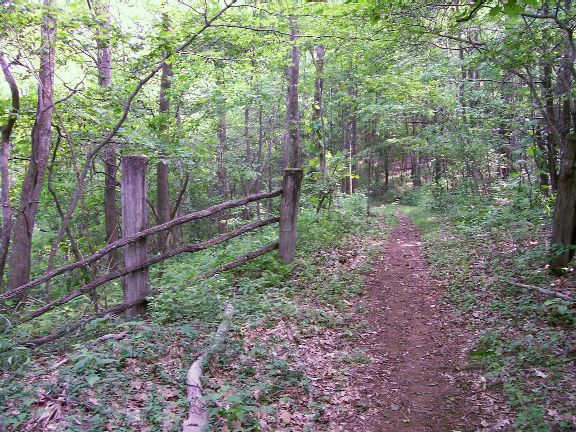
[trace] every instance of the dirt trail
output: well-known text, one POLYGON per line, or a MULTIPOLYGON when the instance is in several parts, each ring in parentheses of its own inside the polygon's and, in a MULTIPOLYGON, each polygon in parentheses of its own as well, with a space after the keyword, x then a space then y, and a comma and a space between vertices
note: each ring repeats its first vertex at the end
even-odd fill
POLYGON ((350 380, 353 385, 359 388, 363 398, 370 407, 362 418, 350 419, 344 429, 348 431, 385 432, 407 431, 414 432, 428 432, 475 431, 479 424, 466 401, 466 392, 460 387, 459 370, 465 363, 464 347, 466 343, 464 336, 451 321, 451 312, 441 299, 445 294, 431 277, 425 260, 418 230, 405 216, 400 216, 399 223, 393 230, 374 272, 366 281, 367 292, 361 303, 364 309, 361 317, 368 322, 368 331, 359 342, 360 346, 373 361, 369 364, 359 365, 351 371, 350 380))

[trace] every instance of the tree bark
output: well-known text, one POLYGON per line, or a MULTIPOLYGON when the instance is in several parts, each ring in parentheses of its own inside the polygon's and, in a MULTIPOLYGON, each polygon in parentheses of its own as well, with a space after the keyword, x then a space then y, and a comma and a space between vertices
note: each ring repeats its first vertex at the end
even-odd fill
MULTIPOLYGON (((117 154, 115 146, 112 145, 105 149, 103 157, 105 177, 104 184, 104 211, 106 238, 108 244, 118 240, 119 236, 119 227, 117 215, 116 195, 117 183, 116 175, 117 171, 117 154)), ((109 0, 97 0, 94 4, 94 12, 100 24, 97 37, 97 66, 99 78, 99 85, 105 89, 110 87, 112 82, 112 54, 110 42, 110 31, 111 19, 109 9, 110 7, 109 0)), ((113 270, 117 268, 121 257, 117 251, 110 255, 110 268, 113 270)))
MULTIPOLYGON (((157 207, 156 211, 158 219, 158 224, 166 223, 170 218, 169 187, 169 176, 168 165, 165 160, 166 152, 162 150, 160 153, 160 160, 157 164, 157 207)), ((170 101, 168 95, 171 85, 171 81, 173 74, 171 63, 164 61, 162 65, 159 102, 159 110, 161 118, 160 133, 164 145, 166 138, 165 133, 168 129, 169 125, 168 120, 168 114, 170 110, 170 101)), ((164 231, 157 234, 157 251, 160 253, 166 252, 168 245, 169 231, 164 231)), ((164 12, 162 25, 165 31, 170 30, 170 21, 168 15, 164 12)), ((167 50, 163 55, 168 56, 167 50)))
POLYGON ((355 159, 358 151, 357 126, 356 105, 356 90, 354 86, 351 90, 351 95, 354 99, 351 116, 350 127, 349 161, 349 193, 352 194, 356 191, 358 183, 358 169, 357 164, 355 159))
POLYGON ((0 53, 0 65, 11 92, 11 102, 12 108, 9 116, 5 124, 0 128, 1 134, 0 161, 0 176, 2 184, 1 189, 2 223, 2 232, 0 236, 0 290, 3 286, 4 272, 10 244, 13 220, 13 212, 10 200, 10 193, 11 181, 9 169, 9 164, 11 145, 11 137, 20 109, 20 96, 18 87, 14 78, 10 70, 10 67, 5 57, 4 53, 0 53))
MULTIPOLYGON (((243 137, 245 149, 244 161, 246 168, 252 170, 252 148, 250 140, 249 131, 250 108, 249 104, 244 107, 244 126, 243 137)), ((251 193, 253 178, 246 178, 243 182, 243 196, 249 196, 251 193)), ((243 215, 244 219, 250 219, 252 214, 251 210, 247 205, 243 211, 243 215)))
MULTIPOLYGON (((556 138, 554 131, 550 129, 550 125, 547 124, 547 129, 545 145, 546 145, 546 154, 547 168, 550 179, 550 185, 553 193, 557 191, 558 176, 556 164, 556 156, 559 145, 556 138)), ((554 106, 554 98, 552 86, 552 69, 549 63, 545 63, 543 70, 543 81, 542 85, 544 90, 544 97, 545 105, 544 107, 545 113, 550 122, 556 123, 556 118, 554 106)))
POLYGON ((313 121, 313 141, 315 145, 319 150, 319 164, 320 172, 324 174, 326 173, 326 140, 325 135, 324 112, 323 100, 324 84, 323 71, 324 73, 324 61, 325 49, 323 45, 320 44, 315 47, 313 58, 316 73, 312 119, 313 121))
POLYGON ((187 399, 189 407, 188 417, 183 423, 183 432, 204 432, 209 425, 209 414, 203 395, 203 388, 201 380, 204 366, 215 353, 220 350, 226 339, 226 337, 231 325, 231 320, 235 310, 231 303, 227 303, 224 312, 224 317, 217 330, 213 342, 205 352, 192 364, 187 373, 186 379, 187 393, 187 399))
POLYGON ((283 190, 280 213, 279 255, 283 261, 290 263, 294 262, 297 237, 297 229, 296 225, 299 206, 300 191, 303 175, 302 169, 286 169, 284 173, 283 190))
MULTIPOLYGON (((225 110, 220 115, 218 133, 219 147, 217 153, 217 177, 219 181, 220 194, 222 201, 226 201, 229 197, 228 183, 227 170, 225 161, 225 157, 227 140, 227 120, 225 110)), ((227 222, 228 212, 224 211, 218 215, 218 233, 224 233, 227 231, 227 222)))
POLYGON ((562 151, 560 171, 558 179, 558 187, 554 213, 552 238, 551 243, 552 251, 552 257, 550 267, 553 272, 558 273, 562 273, 564 268, 568 266, 573 257, 575 252, 573 248, 576 240, 576 134, 570 134, 567 138, 566 143, 562 151))
POLYGON ((290 40, 292 41, 291 58, 291 62, 287 70, 289 80, 287 96, 286 125, 286 131, 284 147, 284 157, 283 168, 298 168, 300 165, 301 154, 300 131, 300 115, 298 103, 299 95, 299 49, 296 43, 298 36, 298 30, 295 24, 291 29, 291 33, 290 40))
MULTIPOLYGON (((31 139, 31 154, 30 161, 22 187, 19 211, 14 225, 13 238, 13 246, 10 258, 10 272, 8 288, 13 289, 25 284, 29 281, 31 266, 31 254, 32 236, 35 224, 40 195, 49 158, 51 139, 51 123, 54 100, 53 94, 54 76, 54 57, 55 53, 54 42, 56 30, 56 24, 51 10, 52 0, 43 0, 45 11, 42 19, 41 32, 41 43, 37 111, 31 139)), ((24 297, 27 293, 22 293, 24 297)))

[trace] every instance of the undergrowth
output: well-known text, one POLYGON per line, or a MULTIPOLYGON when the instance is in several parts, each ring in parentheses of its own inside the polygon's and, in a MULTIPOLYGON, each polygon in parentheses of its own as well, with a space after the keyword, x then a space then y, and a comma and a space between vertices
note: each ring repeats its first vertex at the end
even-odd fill
MULTIPOLYGON (((132 430, 178 430, 187 411, 185 376, 188 366, 207 346, 220 320, 224 303, 232 300, 237 311, 233 321, 232 338, 226 349, 208 366, 207 397, 215 430, 259 430, 262 421, 279 417, 281 424, 291 423, 287 413, 292 399, 311 394, 313 388, 304 373, 295 366, 290 355, 280 355, 286 342, 283 337, 269 338, 267 344, 247 337, 255 329, 273 329, 284 323, 292 323, 295 338, 309 338, 327 328, 345 328, 349 299, 360 293, 362 288, 361 273, 369 270, 369 259, 352 272, 345 263, 355 261, 357 251, 347 252, 350 235, 381 235, 376 218, 366 219, 366 202, 363 196, 340 197, 338 205, 329 212, 318 213, 305 207, 300 214, 298 256, 295 265, 287 266, 272 253, 251 261, 238 270, 221 274, 202 282, 189 282, 199 273, 273 240, 277 233, 272 229, 264 229, 257 233, 243 236, 215 249, 174 259, 152 274, 153 285, 161 294, 149 300, 149 320, 127 322, 117 318, 106 317, 92 322, 83 329, 48 346, 33 351, 18 344, 18 340, 31 334, 44 333, 66 319, 78 316, 90 299, 82 297, 70 304, 62 316, 52 312, 40 323, 30 324, 2 339, 3 349, 0 358, 2 385, 0 392, 0 428, 10 431, 33 427, 67 431, 132 430), (336 258, 339 269, 331 268, 336 258), (212 369, 219 372, 211 377, 212 369)), ((307 409, 312 420, 321 418, 322 402, 310 398, 307 409)), ((344 362, 361 361, 361 352, 342 357, 344 362)), ((376 254, 367 250, 368 258, 376 254)))
POLYGON ((432 263, 435 277, 446 286, 451 302, 467 317, 472 328, 480 334, 470 360, 482 366, 492 387, 505 393, 509 404, 517 414, 513 428, 520 431, 567 431, 576 429, 576 388, 575 384, 576 336, 576 315, 573 305, 556 298, 546 298, 533 291, 516 288, 506 282, 510 280, 560 290, 574 290, 574 274, 571 268, 564 279, 554 279, 547 271, 547 256, 551 199, 521 186, 503 183, 499 189, 489 196, 472 196, 457 192, 451 194, 428 187, 414 191, 402 202, 421 205, 403 208, 423 232, 428 257, 432 263))

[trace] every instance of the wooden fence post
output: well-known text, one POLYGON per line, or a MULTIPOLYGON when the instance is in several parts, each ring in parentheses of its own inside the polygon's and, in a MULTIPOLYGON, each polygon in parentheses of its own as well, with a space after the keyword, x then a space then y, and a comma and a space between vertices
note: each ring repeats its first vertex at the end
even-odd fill
POLYGON ((283 187, 283 191, 280 210, 279 256, 284 262, 291 263, 294 261, 297 236, 296 225, 300 194, 300 190, 303 176, 303 170, 298 168, 289 168, 284 170, 283 187))
MULTIPOLYGON (((147 202, 146 173, 148 158, 143 156, 123 156, 121 162, 122 174, 121 187, 122 209, 122 235, 126 237, 147 228, 147 202)), ((148 294, 148 268, 144 268, 126 275, 124 279, 124 303, 130 303, 145 298, 148 294)), ((125 267, 128 268, 147 260, 147 239, 143 238, 126 246, 124 255, 125 267)), ((146 304, 142 303, 125 311, 126 318, 132 318, 146 314, 146 304)))

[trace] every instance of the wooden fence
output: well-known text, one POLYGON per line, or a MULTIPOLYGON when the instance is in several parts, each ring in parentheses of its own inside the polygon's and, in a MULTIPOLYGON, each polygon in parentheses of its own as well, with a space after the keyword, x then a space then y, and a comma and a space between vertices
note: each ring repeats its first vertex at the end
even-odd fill
POLYGON ((124 276, 124 302, 85 317, 62 328, 46 336, 26 341, 26 345, 35 347, 54 340, 69 332, 78 329, 93 319, 125 312, 127 317, 133 317, 144 314, 146 310, 146 298, 156 294, 149 291, 148 268, 165 260, 183 253, 191 253, 203 250, 262 227, 279 222, 279 242, 274 242, 252 251, 195 278, 197 280, 234 268, 268 252, 278 249, 280 258, 289 263, 294 260, 297 233, 296 227, 300 190, 303 174, 302 169, 285 169, 282 188, 269 192, 264 192, 225 202, 173 219, 166 223, 147 228, 147 217, 146 176, 147 158, 142 156, 124 156, 121 163, 122 173, 121 193, 122 203, 123 238, 109 244, 85 259, 65 265, 10 291, 0 294, 0 301, 20 298, 26 295, 30 289, 47 282, 58 276, 80 268, 86 268, 117 249, 124 248, 124 268, 96 278, 61 297, 47 303, 23 316, 18 323, 34 319, 57 307, 65 304, 82 295, 92 292, 98 287, 124 276), (147 238, 191 221, 209 217, 226 210, 246 205, 260 200, 273 198, 281 195, 280 216, 252 222, 203 242, 184 244, 155 256, 148 256, 147 238))

